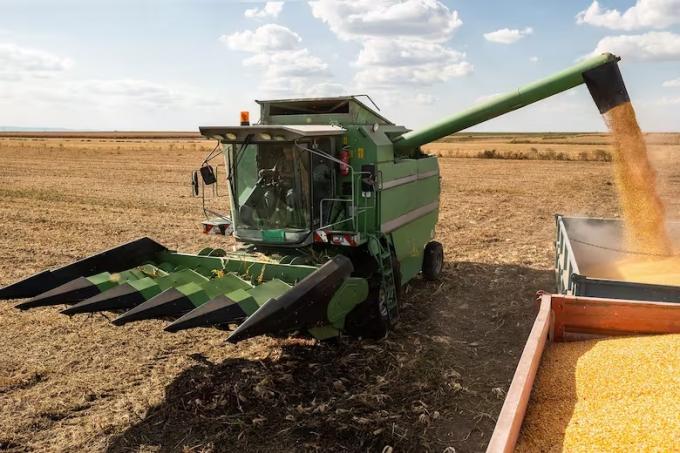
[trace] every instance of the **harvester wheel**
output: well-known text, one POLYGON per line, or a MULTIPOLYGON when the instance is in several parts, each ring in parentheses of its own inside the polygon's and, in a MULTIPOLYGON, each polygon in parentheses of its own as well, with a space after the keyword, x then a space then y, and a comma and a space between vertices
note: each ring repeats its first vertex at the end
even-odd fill
POLYGON ((390 327, 385 307, 381 305, 381 292, 379 287, 371 290, 368 297, 365 301, 358 305, 347 315, 345 331, 355 337, 378 339, 385 337, 390 327))
POLYGON ((425 247, 422 271, 424 278, 428 280, 439 280, 443 268, 444 260, 443 248, 441 243, 435 241, 431 241, 425 247))
MULTIPOLYGON (((372 287, 366 300, 355 307, 353 311, 348 314, 346 320, 346 332, 353 336, 374 339, 380 339, 385 337, 392 326, 389 317, 386 304, 386 296, 384 288, 379 283, 372 287)), ((400 263, 392 251, 392 267, 395 278, 397 304, 401 296, 401 290, 400 263)))

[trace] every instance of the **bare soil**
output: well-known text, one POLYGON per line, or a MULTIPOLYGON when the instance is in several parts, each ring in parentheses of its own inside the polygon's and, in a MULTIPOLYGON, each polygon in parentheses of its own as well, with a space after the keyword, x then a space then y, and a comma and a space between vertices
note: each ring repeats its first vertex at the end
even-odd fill
MULTIPOLYGON (((536 290, 553 290, 554 213, 613 216, 618 213, 611 163, 599 162, 542 160, 442 159, 442 205, 437 235, 444 245, 447 262, 441 282, 432 283, 417 279, 406 289, 401 325, 384 340, 375 342, 346 338, 322 343, 302 338, 257 338, 235 345, 225 344, 226 333, 212 328, 165 334, 162 321, 146 321, 115 328, 104 315, 66 317, 55 307, 19 312, 10 301, 0 303, 0 450, 17 451, 317 451, 383 451, 388 446, 397 451, 484 451, 535 314, 533 301, 536 290)), ((189 195, 189 171, 196 167, 213 144, 203 141, 0 138, 0 285, 147 234, 172 248, 194 252, 207 245, 231 245, 231 239, 200 235, 201 203, 189 195)), ((676 163, 680 145, 651 146, 660 175, 660 191, 671 217, 680 218, 680 166, 676 163)), ((226 204, 224 197, 212 201, 226 204)))

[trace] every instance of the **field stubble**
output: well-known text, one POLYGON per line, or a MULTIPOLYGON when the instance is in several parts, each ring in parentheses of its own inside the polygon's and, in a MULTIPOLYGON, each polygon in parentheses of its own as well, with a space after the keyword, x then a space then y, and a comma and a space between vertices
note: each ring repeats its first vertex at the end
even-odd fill
MULTIPOLYGON (((251 451, 336 450, 380 451, 389 444, 397 451, 443 451, 448 445, 459 451, 482 451, 487 443, 534 315, 532 300, 536 289, 553 289, 553 216, 555 212, 600 216, 618 215, 611 166, 602 162, 476 159, 442 159, 442 206, 437 234, 445 249, 447 263, 441 283, 427 283, 419 279, 406 289, 400 326, 384 341, 372 342, 344 338, 328 344, 304 339, 256 338, 235 346, 224 343, 225 333, 215 329, 195 330, 173 334, 162 332, 163 321, 147 321, 114 328, 104 315, 65 317, 55 307, 19 312, 8 302, 0 302, 0 338, 5 346, 0 361, 0 450, 107 451, 229 450, 238 447, 251 451)), ((224 246, 224 239, 199 234, 200 204, 189 195, 189 173, 214 144, 196 140, 171 140, 0 139, 0 286, 47 267, 64 263, 146 234, 173 248, 194 252, 207 245, 224 246)), ((680 170, 671 157, 680 146, 651 146, 660 173, 660 191, 671 217, 679 218, 680 170)))

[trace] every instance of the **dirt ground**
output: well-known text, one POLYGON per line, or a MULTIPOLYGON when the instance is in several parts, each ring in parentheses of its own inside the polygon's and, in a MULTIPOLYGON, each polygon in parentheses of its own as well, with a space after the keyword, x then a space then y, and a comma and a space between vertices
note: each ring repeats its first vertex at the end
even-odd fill
MULTIPOLYGON (((553 290, 554 213, 617 216, 617 204, 610 163, 581 161, 442 158, 442 205, 437 235, 444 245, 447 262, 441 283, 429 283, 418 279, 407 288, 400 326, 384 340, 375 342, 345 338, 325 344, 306 339, 255 338, 236 345, 225 344, 226 333, 212 328, 165 334, 162 321, 146 321, 115 328, 104 315, 66 317, 56 307, 20 312, 9 302, 0 302, 0 451, 319 451, 484 451, 535 313, 533 301, 536 290, 553 290)), ((201 203, 190 196, 189 171, 198 165, 211 144, 193 140, 161 141, 76 139, 65 140, 0 138, 0 286, 55 264, 62 264, 146 234, 173 248, 194 252, 207 245, 224 245, 225 239, 200 235, 201 203)), ((671 217, 680 218, 680 141, 652 147, 661 175, 661 191, 671 217)))

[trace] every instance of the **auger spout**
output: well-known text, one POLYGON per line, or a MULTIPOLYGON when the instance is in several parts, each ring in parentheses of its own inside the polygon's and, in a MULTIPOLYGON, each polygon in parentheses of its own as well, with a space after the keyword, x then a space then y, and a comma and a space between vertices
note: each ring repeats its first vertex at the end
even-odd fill
POLYGON ((423 145, 513 111, 586 83, 601 113, 623 102, 629 101, 617 64, 620 58, 610 53, 605 53, 587 59, 565 70, 506 94, 497 96, 490 100, 479 104, 457 114, 445 118, 427 127, 398 136, 394 143, 395 153, 407 153, 423 145))

